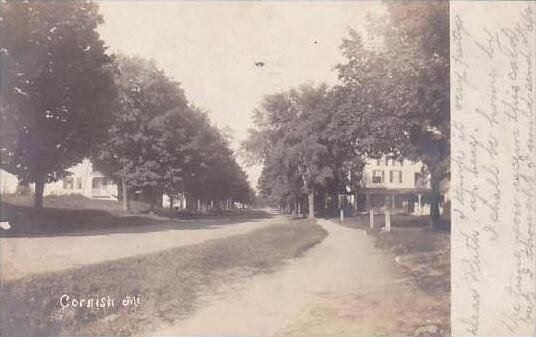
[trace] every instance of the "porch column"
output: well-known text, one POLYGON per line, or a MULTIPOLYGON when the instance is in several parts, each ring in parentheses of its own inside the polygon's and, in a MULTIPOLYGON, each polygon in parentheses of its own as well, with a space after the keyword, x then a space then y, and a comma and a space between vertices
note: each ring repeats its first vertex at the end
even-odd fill
POLYGON ((385 226, 384 230, 387 232, 390 232, 391 229, 390 212, 387 208, 385 211, 385 226))
POLYGON ((418 193, 418 208, 422 216, 423 210, 421 204, 421 193, 418 193))
POLYGON ((395 195, 394 193, 390 196, 392 196, 391 201, 392 201, 391 206, 393 207, 391 207, 394 211, 395 207, 395 195))
POLYGON ((371 209, 372 209, 371 204, 371 199, 370 199, 371 197, 369 192, 366 192, 365 195, 365 207, 367 211, 371 209))

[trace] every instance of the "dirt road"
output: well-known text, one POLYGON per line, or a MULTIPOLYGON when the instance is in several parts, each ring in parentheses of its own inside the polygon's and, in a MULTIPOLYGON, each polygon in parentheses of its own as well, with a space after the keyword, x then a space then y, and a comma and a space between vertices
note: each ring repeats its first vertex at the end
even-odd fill
POLYGON ((272 218, 268 218, 257 221, 239 222, 231 224, 219 225, 217 220, 190 221, 187 229, 183 228, 185 221, 178 219, 176 229, 170 229, 155 231, 150 228, 145 232, 132 232, 97 234, 74 233, 73 235, 21 238, 0 238, 0 253, 1 271, 0 276, 2 280, 13 280, 27 275, 53 271, 58 271, 105 261, 145 254, 183 246, 197 244, 209 240, 219 239, 234 235, 243 234, 252 230, 270 225, 278 222, 280 218, 274 215, 272 218))
POLYGON ((329 232, 329 236, 321 243, 305 253, 303 257, 293 259, 282 269, 272 273, 259 275, 224 285, 205 296, 199 309, 189 318, 162 327, 150 335, 247 335, 252 336, 295 335, 346 335, 359 336, 412 334, 417 327, 427 323, 427 310, 434 300, 407 284, 405 279, 396 274, 393 257, 384 254, 374 247, 372 238, 367 236, 364 231, 343 227, 331 221, 319 220, 319 224, 329 232))

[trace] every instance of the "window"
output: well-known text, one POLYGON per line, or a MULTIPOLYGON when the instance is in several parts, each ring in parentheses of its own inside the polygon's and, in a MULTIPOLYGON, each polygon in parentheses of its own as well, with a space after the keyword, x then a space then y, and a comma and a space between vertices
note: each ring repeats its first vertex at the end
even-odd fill
POLYGON ((402 171, 400 170, 391 170, 390 173, 390 182, 393 183, 402 183, 402 171))
POLYGON ((76 180, 76 189, 81 190, 82 188, 82 179, 81 177, 77 177, 76 180))
POLYGON ((388 166, 388 160, 389 160, 386 156, 385 161, 385 165, 388 166))
POLYGON ((385 178, 384 176, 385 174, 383 170, 373 170, 372 173, 372 182, 375 183, 380 183, 384 182, 385 178))
POLYGON ((391 162, 392 166, 396 166, 396 160, 394 159, 393 158, 391 162))
POLYGON ((404 164, 404 160, 402 157, 400 160, 400 166, 403 166, 404 164))
POLYGON ((74 184, 73 179, 72 177, 65 177, 63 181, 63 189, 67 189, 72 190, 74 188, 74 184))
POLYGON ((376 164, 378 166, 382 165, 381 164, 381 160, 379 159, 377 159, 376 164))

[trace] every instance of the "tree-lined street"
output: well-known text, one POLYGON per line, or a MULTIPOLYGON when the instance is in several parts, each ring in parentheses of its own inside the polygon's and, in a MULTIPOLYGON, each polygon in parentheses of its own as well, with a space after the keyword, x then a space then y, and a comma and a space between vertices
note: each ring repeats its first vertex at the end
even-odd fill
POLYGON ((0 173, 14 184, 10 190, 2 185, 0 244, 1 263, 0 288, 0 334, 12 336, 105 335, 236 335, 240 336, 385 335, 443 336, 449 334, 450 258, 450 220, 449 3, 444 1, 367 3, 313 2, 145 2, 0 0, 0 54, 2 70, 0 97, 0 173), (136 300, 104 309, 93 303, 105 298, 136 300))
POLYGON ((182 193, 201 204, 219 205, 223 202, 252 202, 253 194, 244 171, 238 164, 225 134, 208 120, 206 113, 189 102, 178 82, 171 79, 151 61, 142 58, 108 53, 96 30, 104 21, 94 2, 29 2, 7 1, 1 3, 0 26, 2 31, 1 50, 3 72, 1 110, 2 129, 1 168, 17 176, 20 186, 35 183, 34 196, 35 208, 42 208, 44 185, 69 176, 67 169, 87 158, 91 158, 97 168, 114 179, 120 186, 120 196, 126 210, 133 193, 141 193, 142 199, 151 204, 152 208, 159 207, 164 193, 171 196, 182 193))
POLYGON ((450 179, 449 61, 448 2, 426 2, 409 4, 388 2, 386 17, 370 17, 367 22, 368 30, 366 34, 350 30, 340 46, 345 61, 335 66, 341 83, 333 87, 304 85, 290 90, 266 96, 255 113, 256 128, 250 131, 250 137, 243 144, 252 161, 264 165, 259 185, 262 196, 285 211, 307 213, 314 218, 315 213, 332 215, 345 206, 339 204, 339 195, 348 193, 358 194, 365 159, 385 157, 396 160, 406 159, 423 162, 426 176, 430 176, 431 187, 430 208, 432 224, 439 225, 440 185, 450 179))

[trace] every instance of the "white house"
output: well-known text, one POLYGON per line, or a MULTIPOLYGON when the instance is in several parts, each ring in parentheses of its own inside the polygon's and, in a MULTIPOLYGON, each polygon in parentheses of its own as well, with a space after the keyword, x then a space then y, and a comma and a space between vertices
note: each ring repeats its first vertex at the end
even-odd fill
MULTIPOLYGON (((84 159, 82 162, 67 170, 72 174, 56 182, 46 184, 44 190, 44 195, 59 195, 80 194, 89 198, 102 199, 117 200, 118 196, 118 187, 110 177, 108 177, 93 169, 93 166, 89 159, 84 159)), ((1 193, 15 193, 18 185, 18 179, 13 175, 3 170, 0 170, 0 189, 1 193)), ((34 186, 32 183, 30 186, 33 190, 34 186)))
POLYGON ((359 193, 357 199, 357 210, 366 211, 370 209, 376 209, 387 208, 396 211, 420 214, 429 214, 429 197, 431 189, 429 176, 423 174, 423 164, 418 162, 413 162, 405 159, 399 160, 391 159, 384 157, 381 159, 367 159, 364 169, 359 193))
POLYGON ((0 193, 3 194, 11 194, 16 192, 18 184, 18 180, 16 176, 4 170, 0 169, 0 193))

